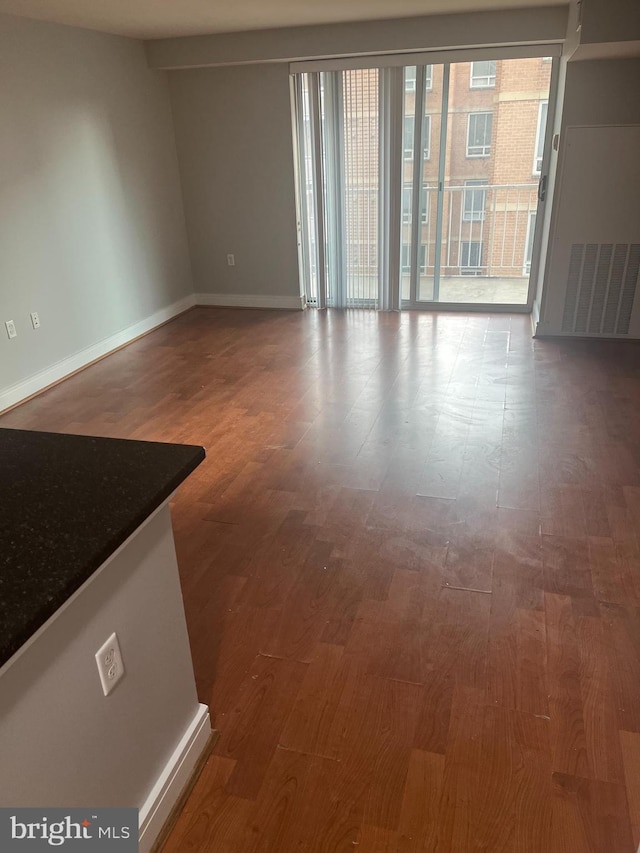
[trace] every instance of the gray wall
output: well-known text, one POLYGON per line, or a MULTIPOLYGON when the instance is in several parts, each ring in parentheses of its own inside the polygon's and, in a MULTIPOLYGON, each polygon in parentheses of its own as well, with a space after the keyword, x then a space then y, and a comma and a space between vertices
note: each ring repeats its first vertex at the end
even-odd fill
POLYGON ((7 16, 0 16, 0 381, 0 391, 145 318, 190 293, 192 286, 166 74, 148 70, 142 42, 7 16), (3 325, 8 318, 15 321, 19 337, 9 342, 3 325), (39 311, 42 327, 37 331, 30 329, 30 311, 39 311))
POLYGON ((170 86, 195 287, 198 293, 294 296, 299 294, 293 154, 288 69, 287 64, 264 64, 170 72, 170 86), (230 253, 235 255, 236 267, 228 267, 226 257, 230 253))
POLYGON ((567 66, 566 84, 563 119, 563 127, 582 124, 589 125, 624 124, 640 123, 640 59, 601 60, 569 62, 567 66))
POLYGON ((315 56, 368 53, 393 50, 512 43, 565 38, 568 8, 560 6, 458 15, 442 15, 412 19, 294 28, 152 41, 145 44, 151 66, 179 69, 169 72, 172 103, 196 293, 294 297, 299 295, 295 197, 288 69, 285 59, 315 56), (236 256, 236 267, 227 266, 226 257, 230 252, 236 256))
POLYGON ((623 42, 640 39, 640 5, 637 0, 583 0, 582 4, 581 29, 580 39, 582 44, 614 42, 623 42))

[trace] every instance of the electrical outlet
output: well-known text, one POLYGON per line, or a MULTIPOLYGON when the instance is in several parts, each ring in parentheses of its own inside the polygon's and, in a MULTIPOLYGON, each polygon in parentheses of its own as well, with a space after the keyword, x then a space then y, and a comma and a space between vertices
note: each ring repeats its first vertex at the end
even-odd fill
POLYGON ((17 331, 13 320, 9 320, 5 322, 6 329, 9 339, 17 338, 17 331))
POLYGON ((41 322, 40 324, 39 314, 36 312, 31 312, 30 316, 32 325, 34 330, 40 328, 41 322))
POLYGON ((97 665, 100 677, 102 687, 105 697, 109 694, 123 677, 125 672, 121 651, 116 633, 113 633, 95 655, 97 665))
POLYGON ((227 254, 227 262, 228 266, 235 266, 235 255, 233 254, 227 254))

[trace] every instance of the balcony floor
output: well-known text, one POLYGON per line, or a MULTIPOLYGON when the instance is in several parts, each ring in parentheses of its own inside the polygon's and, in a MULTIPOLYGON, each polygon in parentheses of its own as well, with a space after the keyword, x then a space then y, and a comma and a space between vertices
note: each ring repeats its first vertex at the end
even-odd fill
MULTIPOLYGON (((522 305, 526 304, 529 281, 529 276, 511 277, 466 276, 442 276, 440 283, 440 302, 468 304, 522 305)), ((376 299, 378 290, 378 279, 372 275, 360 278, 354 277, 351 287, 354 298, 363 300, 376 299)), ((424 276, 420 278, 419 294, 420 300, 431 301, 433 297, 433 276, 424 276)), ((408 277, 403 277, 402 295, 404 300, 409 298, 409 286, 408 277)))
MULTIPOLYGON (((529 277, 503 278, 476 276, 443 276, 440 283, 440 301, 445 302, 476 303, 505 304, 525 304, 527 300, 527 294, 529 281, 529 277)), ((420 292, 422 296, 432 295, 432 279, 421 279, 421 287, 420 292)))

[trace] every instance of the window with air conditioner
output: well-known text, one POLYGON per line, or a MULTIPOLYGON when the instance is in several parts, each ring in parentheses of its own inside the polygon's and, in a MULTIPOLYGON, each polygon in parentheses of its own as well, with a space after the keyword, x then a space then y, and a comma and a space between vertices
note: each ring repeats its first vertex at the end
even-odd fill
POLYGON ((467 137, 467 157, 472 158, 489 157, 491 152, 491 146, 493 119, 493 114, 490 112, 475 112, 469 114, 468 118, 467 137))
POLYGON ((465 186, 463 198, 463 220, 468 222, 481 221, 485 219, 486 199, 487 192, 486 187, 488 183, 486 180, 465 180, 464 184, 465 186))

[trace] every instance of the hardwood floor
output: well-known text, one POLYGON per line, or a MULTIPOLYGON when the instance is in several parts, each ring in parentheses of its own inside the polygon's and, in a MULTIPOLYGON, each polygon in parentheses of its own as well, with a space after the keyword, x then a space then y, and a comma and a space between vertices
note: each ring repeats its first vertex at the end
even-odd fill
POLYGON ((640 347, 630 343, 532 341, 528 317, 365 312, 291 313, 196 309, 1 418, 0 425, 204 444, 208 459, 181 488, 173 506, 176 540, 199 695, 212 708, 221 737, 165 847, 166 853, 426 852, 627 853, 640 843, 640 347))

